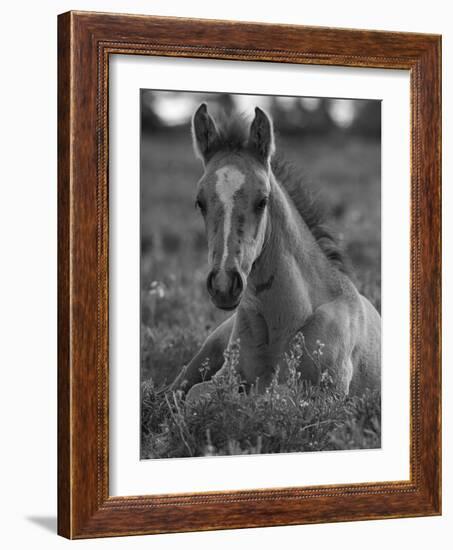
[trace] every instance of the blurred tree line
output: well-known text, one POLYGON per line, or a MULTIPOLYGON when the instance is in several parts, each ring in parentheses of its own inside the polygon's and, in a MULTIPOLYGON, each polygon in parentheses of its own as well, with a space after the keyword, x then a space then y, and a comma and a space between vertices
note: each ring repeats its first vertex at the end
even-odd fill
POLYGON ((309 98, 271 96, 249 96, 220 93, 174 92, 141 90, 142 131, 146 133, 182 128, 190 123, 191 115, 202 101, 208 102, 210 111, 214 116, 222 111, 228 116, 231 112, 250 110, 257 103, 271 115, 280 134, 303 136, 328 135, 349 135, 369 139, 380 140, 381 132, 381 102, 377 100, 309 98))

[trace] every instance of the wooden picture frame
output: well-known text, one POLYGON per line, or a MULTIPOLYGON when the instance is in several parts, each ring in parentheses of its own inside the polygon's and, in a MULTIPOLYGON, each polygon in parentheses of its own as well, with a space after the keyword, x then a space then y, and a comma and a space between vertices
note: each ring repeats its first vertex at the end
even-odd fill
POLYGON ((58 533, 69 538, 80 538, 251 527, 436 515, 441 514, 441 234, 441 70, 441 38, 436 35, 339 29, 80 12, 70 12, 58 16, 58 252, 59 258, 58 365, 58 533), (109 496, 109 454, 108 395, 109 379, 108 194, 108 112, 109 56, 113 54, 202 58, 399 69, 410 71, 411 119, 411 228, 410 441, 410 481, 292 488, 126 497, 109 496))

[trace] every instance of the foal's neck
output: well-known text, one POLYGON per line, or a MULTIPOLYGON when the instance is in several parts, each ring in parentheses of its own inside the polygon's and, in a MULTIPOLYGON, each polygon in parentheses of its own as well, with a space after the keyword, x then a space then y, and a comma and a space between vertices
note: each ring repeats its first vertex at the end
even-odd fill
POLYGON ((332 267, 290 198, 272 175, 271 180, 272 193, 269 208, 268 223, 265 246, 249 277, 250 302, 260 314, 279 320, 280 325, 297 330, 310 316, 316 308, 332 299, 339 291, 338 273, 332 267))

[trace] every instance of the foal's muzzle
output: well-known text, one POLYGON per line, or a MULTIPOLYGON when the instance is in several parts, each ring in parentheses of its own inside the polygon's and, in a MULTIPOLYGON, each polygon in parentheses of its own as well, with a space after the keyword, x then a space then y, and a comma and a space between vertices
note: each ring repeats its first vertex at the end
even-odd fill
POLYGON ((212 270, 209 274, 207 280, 207 289, 212 300, 216 307, 226 310, 234 310, 238 305, 242 296, 244 288, 244 281, 239 271, 235 269, 231 269, 229 270, 212 270))

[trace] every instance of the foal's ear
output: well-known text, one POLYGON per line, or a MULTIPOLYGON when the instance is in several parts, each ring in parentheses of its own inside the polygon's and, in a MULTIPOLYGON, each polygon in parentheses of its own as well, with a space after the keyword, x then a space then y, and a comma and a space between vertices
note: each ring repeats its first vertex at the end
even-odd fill
POLYGON ((204 163, 208 161, 215 147, 218 137, 218 131, 214 121, 207 111, 207 107, 205 103, 202 103, 195 113, 192 122, 192 127, 193 143, 195 152, 204 163))
POLYGON ((249 148, 255 153, 262 162, 267 163, 274 152, 274 137, 272 123, 270 119, 265 112, 258 107, 255 107, 255 117, 251 125, 248 143, 249 148))

